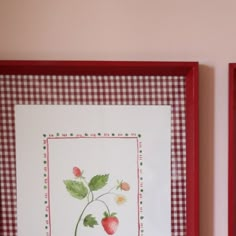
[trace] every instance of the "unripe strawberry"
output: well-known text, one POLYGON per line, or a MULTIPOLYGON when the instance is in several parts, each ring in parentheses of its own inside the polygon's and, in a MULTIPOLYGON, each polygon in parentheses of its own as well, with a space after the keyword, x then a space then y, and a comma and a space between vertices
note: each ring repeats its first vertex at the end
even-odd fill
POLYGON ((130 185, 126 182, 121 182, 120 187, 121 190, 128 191, 130 190, 130 185))
POLYGON ((81 171, 78 167, 74 167, 73 169, 73 173, 75 177, 81 177, 82 176, 82 172, 81 171))

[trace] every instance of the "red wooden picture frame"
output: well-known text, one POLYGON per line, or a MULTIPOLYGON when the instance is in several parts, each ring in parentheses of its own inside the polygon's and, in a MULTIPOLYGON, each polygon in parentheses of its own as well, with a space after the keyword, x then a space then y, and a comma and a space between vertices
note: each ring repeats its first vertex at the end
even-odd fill
MULTIPOLYGON (((175 171, 182 173, 178 181, 172 177, 172 190, 171 203, 172 207, 171 222, 172 236, 199 236, 199 193, 198 172, 199 168, 198 163, 198 62, 129 62, 113 61, 109 62, 103 61, 0 61, 0 142, 1 154, 0 159, 1 223, 1 229, 0 234, 4 236, 17 235, 16 210, 16 193, 15 146, 14 105, 19 104, 89 104, 94 103, 94 100, 80 100, 80 76, 89 76, 91 83, 96 83, 97 79, 103 84, 103 76, 110 76, 113 80, 118 78, 117 83, 119 87, 119 77, 126 85, 127 81, 125 77, 130 76, 133 78, 129 81, 129 90, 124 87, 119 88, 124 90, 119 97, 119 104, 124 105, 128 104, 133 105, 172 105, 172 153, 178 153, 179 157, 171 156, 171 163, 176 164, 175 171), (132 91, 132 83, 139 83, 141 80, 143 87, 137 92, 132 91), (65 85, 59 89, 51 86, 52 83, 57 83, 58 79, 65 85), (179 124, 179 114, 183 115, 184 124, 179 124), (132 99, 130 100, 124 95, 131 91, 132 99), (184 101, 181 112, 176 115, 183 99, 184 101), (59 92, 63 96, 62 100, 59 100, 59 92), (157 77, 160 79, 158 86, 156 82, 157 77), (73 85, 73 93, 69 91, 73 85), (65 91, 65 87, 67 90, 67 95, 65 98, 65 91), (185 149, 180 145, 185 144, 185 149), (179 143, 179 137, 183 140, 179 143), (179 133, 181 129, 184 133, 179 133)), ((99 99, 95 104, 111 104, 115 105, 118 102, 117 97, 114 101, 106 100, 104 94, 100 94, 99 99)), ((117 87, 113 87, 111 92, 108 85, 107 97, 113 91, 115 96, 117 87)), ((231 72, 236 69, 236 65, 232 65, 231 72)), ((233 98, 231 98, 231 106, 233 103, 233 98)), ((233 161, 231 156, 230 162, 233 161)))
POLYGON ((235 212, 236 206, 236 144, 235 146, 236 138, 236 63, 230 63, 229 66, 229 148, 229 153, 228 166, 229 164, 228 171, 228 235, 230 236, 234 236, 236 233, 236 210, 235 212))

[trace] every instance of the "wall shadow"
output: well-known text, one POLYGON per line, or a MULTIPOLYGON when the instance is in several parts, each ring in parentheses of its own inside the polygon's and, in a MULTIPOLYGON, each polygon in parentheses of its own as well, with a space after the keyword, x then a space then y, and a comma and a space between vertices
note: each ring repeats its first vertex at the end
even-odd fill
POLYGON ((200 207, 200 236, 214 236, 213 222, 214 223, 214 159, 214 68, 204 65, 199 65, 199 169, 200 167, 199 173, 200 207))

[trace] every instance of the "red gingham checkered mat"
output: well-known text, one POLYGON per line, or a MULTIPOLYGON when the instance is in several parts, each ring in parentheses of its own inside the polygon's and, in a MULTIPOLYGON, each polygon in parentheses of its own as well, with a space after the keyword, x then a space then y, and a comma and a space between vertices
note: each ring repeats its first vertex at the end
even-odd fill
POLYGON ((16 199, 16 185, 15 140, 14 109, 14 104, 50 104, 54 105, 59 104, 90 104, 113 105, 172 105, 171 168, 171 218, 172 236, 182 236, 186 235, 186 141, 185 108, 185 77, 151 76, 52 76, 36 75, 32 76, 26 75, 0 75, 0 160, 1 214, 0 234, 3 236, 17 236, 16 199))

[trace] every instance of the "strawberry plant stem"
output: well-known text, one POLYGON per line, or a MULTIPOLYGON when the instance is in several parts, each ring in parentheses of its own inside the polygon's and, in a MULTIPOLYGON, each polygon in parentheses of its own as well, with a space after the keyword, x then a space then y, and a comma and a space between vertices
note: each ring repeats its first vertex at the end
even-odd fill
POLYGON ((116 194, 111 192, 115 187, 114 187, 109 190, 109 191, 102 194, 95 198, 97 199, 94 200, 97 200, 103 196, 109 194, 116 194))
POLYGON ((88 206, 93 202, 88 202, 82 211, 77 222, 75 229, 74 236, 77 236, 77 232, 78 226, 82 218, 83 214, 88 206))
POLYGON ((74 236, 77 236, 77 232, 79 224, 86 209, 89 205, 96 201, 100 202, 104 204, 107 210, 109 215, 110 215, 110 211, 108 205, 103 201, 99 199, 95 199, 95 200, 92 199, 91 201, 86 204, 80 215, 75 228, 74 236))
POLYGON ((108 205, 103 201, 99 199, 100 200, 96 199, 95 201, 98 201, 104 204, 107 209, 109 215, 110 215, 110 211, 108 205))
POLYGON ((90 200, 89 199, 90 194, 91 194, 92 200, 91 201, 94 200, 94 196, 93 192, 90 188, 88 183, 85 178, 83 178, 84 182, 87 186, 89 190, 89 192, 87 196, 88 203, 90 200))

